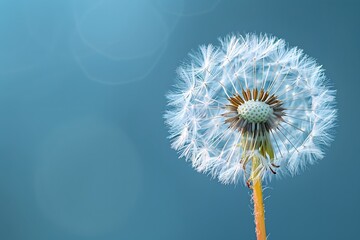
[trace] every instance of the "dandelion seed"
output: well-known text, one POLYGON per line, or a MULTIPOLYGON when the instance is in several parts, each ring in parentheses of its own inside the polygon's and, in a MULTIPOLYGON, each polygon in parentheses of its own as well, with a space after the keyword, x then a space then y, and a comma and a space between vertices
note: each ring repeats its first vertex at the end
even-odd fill
POLYGON ((242 180, 253 190, 254 212, 256 223, 256 232, 258 239, 266 239, 261 180, 270 179, 275 175, 295 174, 323 157, 323 148, 332 141, 337 112, 335 108, 335 90, 331 89, 321 67, 311 58, 307 56, 298 48, 289 48, 283 40, 263 35, 249 34, 245 36, 231 35, 220 40, 220 46, 201 46, 200 51, 190 54, 189 62, 178 69, 179 77, 175 89, 167 95, 169 108, 164 118, 170 129, 170 137, 172 141, 172 147, 188 160, 197 171, 209 174, 225 184, 236 183, 242 180))

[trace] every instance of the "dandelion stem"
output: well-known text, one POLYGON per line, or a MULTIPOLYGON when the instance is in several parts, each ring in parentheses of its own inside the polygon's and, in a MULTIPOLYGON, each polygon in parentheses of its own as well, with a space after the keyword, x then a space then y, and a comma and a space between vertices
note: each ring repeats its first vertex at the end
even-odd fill
MULTIPOLYGON (((257 240, 266 240, 265 216, 264 211, 263 197, 262 192, 262 188, 261 177, 255 177, 253 180, 253 193, 254 211, 254 215, 256 228, 256 232, 257 240)), ((257 168, 258 162, 259 161, 253 161, 253 171, 257 168)))

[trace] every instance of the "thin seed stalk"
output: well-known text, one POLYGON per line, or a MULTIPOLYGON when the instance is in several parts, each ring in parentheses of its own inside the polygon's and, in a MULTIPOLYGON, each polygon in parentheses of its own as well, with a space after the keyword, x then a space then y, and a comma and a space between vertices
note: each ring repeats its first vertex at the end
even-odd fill
MULTIPOLYGON (((254 158, 252 162, 252 170, 251 174, 252 182, 253 195, 254 211, 255 224, 256 228, 255 227, 256 232, 257 240, 266 240, 266 236, 265 215, 263 199, 262 186, 262 182, 261 177, 259 173, 259 169, 260 161, 258 158, 254 158)), ((260 152, 265 158, 267 154, 272 161, 274 158, 274 153, 273 148, 271 143, 269 139, 263 143, 260 147, 260 152)))
MULTIPOLYGON (((253 181, 253 192, 254 212, 255 224, 256 228, 256 232, 257 240, 266 240, 266 234, 265 219, 264 208, 262 190, 262 186, 261 179, 260 177, 256 177, 253 181)), ((254 166, 257 161, 253 161, 253 166, 254 166)))

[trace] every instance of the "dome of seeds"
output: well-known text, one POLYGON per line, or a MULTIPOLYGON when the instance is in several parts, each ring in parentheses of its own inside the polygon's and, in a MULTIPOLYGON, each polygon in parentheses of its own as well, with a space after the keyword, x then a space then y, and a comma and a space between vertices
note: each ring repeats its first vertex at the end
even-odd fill
POLYGON ((262 123, 267 121, 273 112, 272 108, 270 106, 263 102, 250 100, 250 101, 245 102, 243 105, 239 105, 238 109, 237 109, 239 116, 240 117, 252 123, 262 123))

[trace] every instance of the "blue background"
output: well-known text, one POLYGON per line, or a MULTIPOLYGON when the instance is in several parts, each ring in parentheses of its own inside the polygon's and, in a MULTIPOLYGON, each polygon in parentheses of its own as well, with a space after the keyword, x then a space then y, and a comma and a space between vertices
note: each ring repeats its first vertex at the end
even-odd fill
POLYGON ((272 181, 265 191, 266 217, 269 239, 358 239, 360 205, 359 170, 359 123, 360 9, 359 1, 305 0, 300 1, 278 0, 124 0, 0 0, 0 239, 9 240, 106 239, 144 240, 255 239, 249 189, 243 186, 224 186, 205 175, 197 173, 171 149, 162 117, 165 110, 166 100, 164 96, 174 82, 176 68, 186 57, 188 52, 201 44, 217 43, 217 38, 232 32, 266 32, 285 39, 292 46, 298 46, 323 65, 337 90, 339 117, 336 139, 322 161, 298 176, 272 181))

